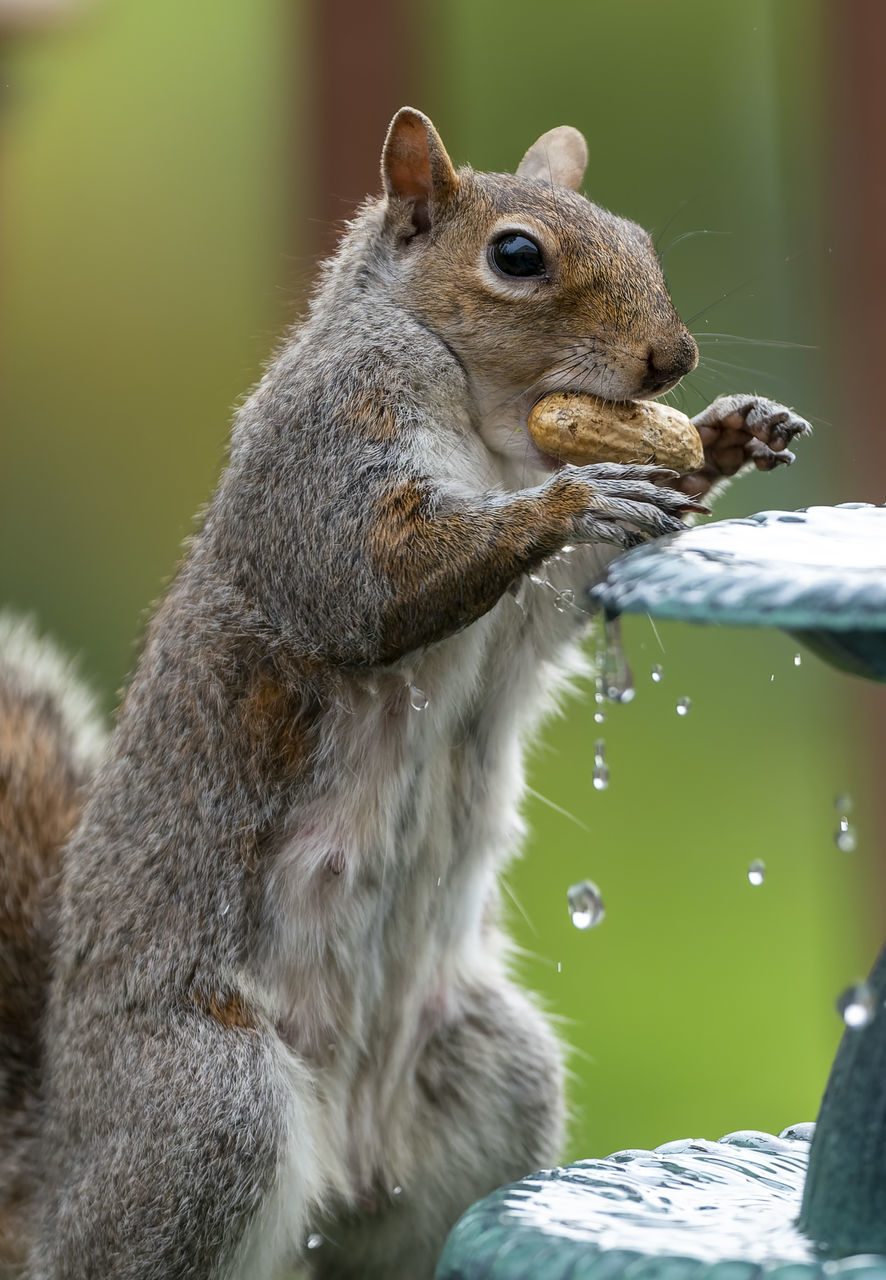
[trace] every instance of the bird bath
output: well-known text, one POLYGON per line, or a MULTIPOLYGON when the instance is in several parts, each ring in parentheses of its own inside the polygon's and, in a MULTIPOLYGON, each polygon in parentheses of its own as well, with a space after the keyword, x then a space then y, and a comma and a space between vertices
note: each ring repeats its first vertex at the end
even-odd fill
MULTIPOLYGON (((499 1190, 472 1207, 453 1228, 436 1272, 437 1280, 703 1280, 816 1280, 850 1275, 860 1280, 886 1280, 886 947, 866 984, 870 1010, 846 1025, 816 1124, 798 1124, 776 1136, 754 1131, 733 1133, 715 1142, 688 1139, 667 1143, 653 1151, 630 1150, 539 1173, 499 1190)), ((625 612, 698 623, 782 627, 839 669, 886 682, 886 507, 855 503, 790 512, 769 511, 744 519, 715 522, 645 544, 614 561, 591 598, 612 619, 625 612)))

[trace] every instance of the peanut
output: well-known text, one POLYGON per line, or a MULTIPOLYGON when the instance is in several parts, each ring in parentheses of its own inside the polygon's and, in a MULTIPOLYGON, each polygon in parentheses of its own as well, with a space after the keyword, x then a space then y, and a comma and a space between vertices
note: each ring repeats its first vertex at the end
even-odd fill
POLYGON ((701 469, 704 462, 702 443, 697 430, 686 416, 677 410, 654 401, 606 402, 589 395, 565 392, 549 394, 536 403, 529 416, 529 434, 536 445, 546 454, 570 463, 585 464, 598 462, 651 463, 687 474, 701 469))

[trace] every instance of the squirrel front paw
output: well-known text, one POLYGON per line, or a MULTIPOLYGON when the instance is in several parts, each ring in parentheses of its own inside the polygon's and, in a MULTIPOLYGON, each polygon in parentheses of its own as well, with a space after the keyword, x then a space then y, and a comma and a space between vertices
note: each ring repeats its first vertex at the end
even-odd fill
POLYGON ((736 394, 718 397, 710 406, 691 420, 701 436, 706 464, 700 472, 681 477, 675 486, 684 493, 699 496, 705 494, 718 480, 732 476, 746 466, 753 464, 758 470, 769 471, 780 465, 789 465, 795 461, 795 455, 786 447, 796 438, 810 434, 812 429, 809 423, 788 407, 761 396, 736 394))
POLYGON ((574 518, 574 541, 611 543, 623 548, 629 548, 645 541, 649 537, 679 531, 685 527, 681 517, 692 512, 708 513, 707 508, 687 499, 687 495, 673 487, 679 478, 677 471, 646 465, 603 463, 570 468, 564 473, 573 481, 586 485, 590 492, 586 510, 574 518))

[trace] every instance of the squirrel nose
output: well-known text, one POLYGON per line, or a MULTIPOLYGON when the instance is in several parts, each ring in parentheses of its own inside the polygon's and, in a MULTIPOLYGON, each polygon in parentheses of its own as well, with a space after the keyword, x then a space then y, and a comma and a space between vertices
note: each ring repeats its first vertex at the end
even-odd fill
POLYGON ((647 357, 648 374, 644 382, 644 390, 651 393, 656 393, 676 383, 686 374, 696 367, 698 360, 698 350, 695 342, 689 334, 684 332, 677 341, 650 345, 647 357))

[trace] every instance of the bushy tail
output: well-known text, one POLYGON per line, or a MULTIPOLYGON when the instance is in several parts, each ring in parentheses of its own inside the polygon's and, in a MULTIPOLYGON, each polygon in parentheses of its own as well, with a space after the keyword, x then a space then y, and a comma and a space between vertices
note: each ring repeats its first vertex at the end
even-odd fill
POLYGON ((25 621, 0 615, 0 1276, 24 1246, 21 1220, 31 1193, 31 1149, 37 1124, 40 1072, 40 1030, 50 965, 53 906, 61 849, 78 818, 84 790, 98 762, 104 737, 92 698, 74 678, 69 663, 25 621))

